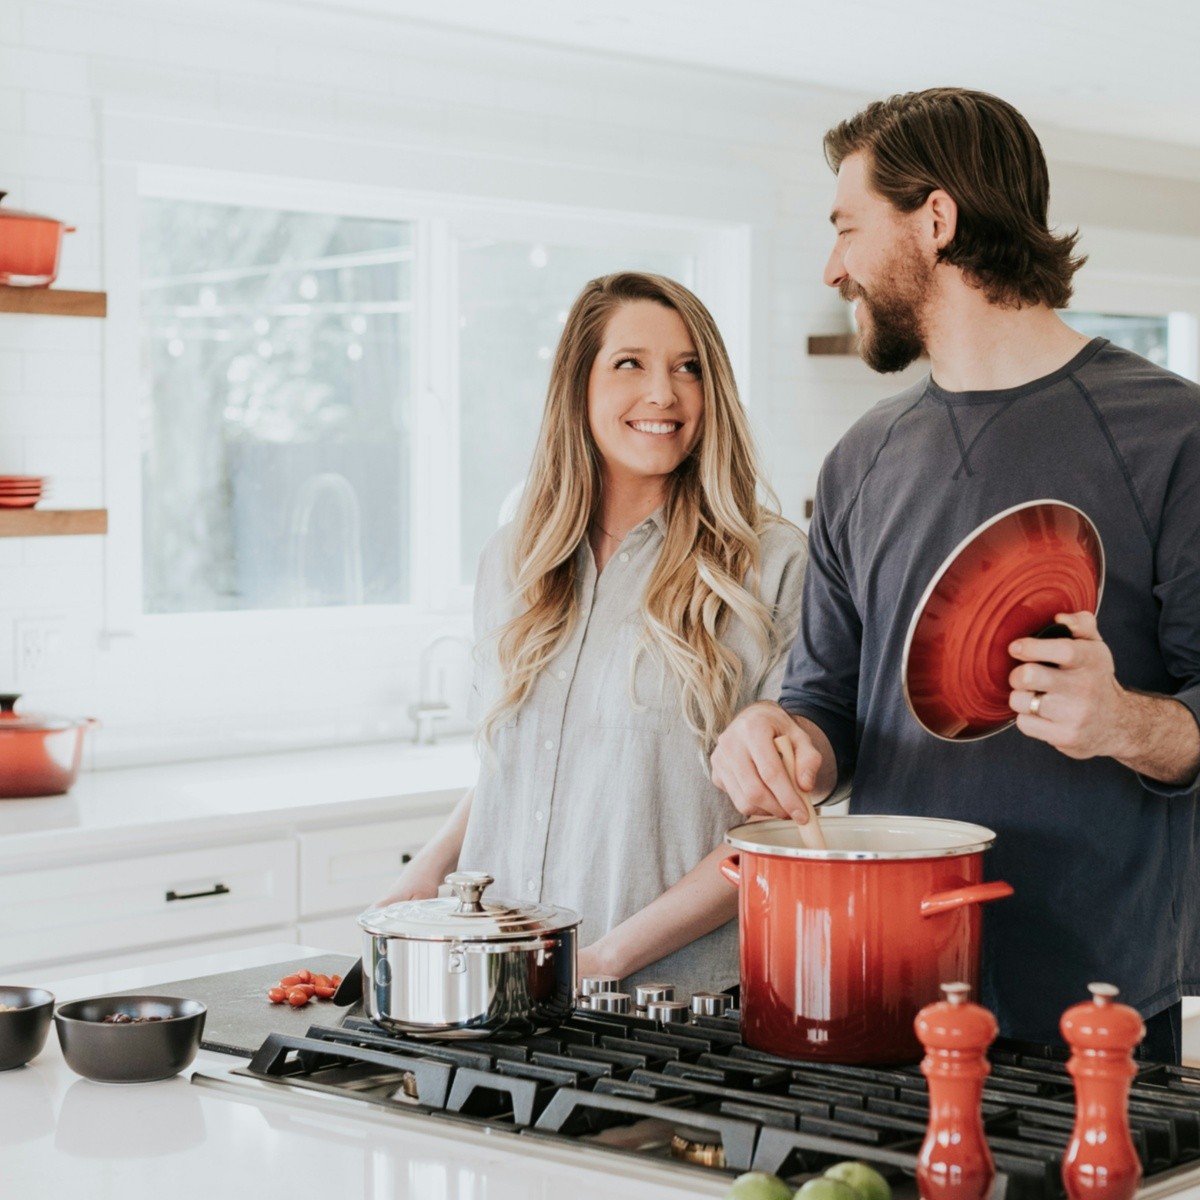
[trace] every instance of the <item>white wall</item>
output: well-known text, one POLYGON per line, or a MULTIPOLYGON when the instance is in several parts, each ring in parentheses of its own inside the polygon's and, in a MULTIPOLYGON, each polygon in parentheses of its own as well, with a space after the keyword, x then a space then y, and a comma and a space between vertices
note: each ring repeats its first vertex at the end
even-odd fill
MULTIPOLYGON (((858 97, 688 68, 583 54, 262 0, 192 2, 0 0, 0 186, 11 192, 7 204, 62 217, 80 227, 67 241, 59 286, 110 289, 109 323, 0 315, 0 470, 50 474, 57 506, 111 504, 116 518, 136 464, 136 400, 115 366, 136 352, 131 332, 136 300, 120 261, 109 261, 132 217, 123 183, 136 163, 186 164, 294 176, 299 187, 325 180, 684 216, 748 226, 753 249, 752 318, 742 383, 785 513, 800 520, 823 454, 859 412, 909 379, 881 380, 855 360, 807 357, 806 335, 845 329, 843 305, 821 283, 832 182, 818 149, 823 129, 858 106, 858 97)), ((461 615, 436 614, 414 625, 354 629, 331 621, 304 638, 260 620, 248 636, 224 622, 184 641, 163 622, 127 638, 106 607, 105 558, 130 534, 116 520, 108 538, 0 539, 0 686, 15 677, 18 622, 48 616, 63 619, 64 649, 27 697, 29 707, 100 716, 105 727, 91 738, 96 764, 393 736, 406 730, 419 648, 434 629, 466 626, 461 615)), ((1092 185, 1112 145, 1061 136, 1056 143, 1071 193, 1059 221, 1154 229, 1144 198, 1156 181, 1108 170, 1101 197, 1092 185)), ((1199 234, 1195 183, 1171 179, 1170 243, 1199 234)), ((1131 249, 1117 238, 1110 248, 1110 270, 1132 269, 1131 249)), ((1159 248, 1165 263, 1181 261, 1168 245, 1159 248)))

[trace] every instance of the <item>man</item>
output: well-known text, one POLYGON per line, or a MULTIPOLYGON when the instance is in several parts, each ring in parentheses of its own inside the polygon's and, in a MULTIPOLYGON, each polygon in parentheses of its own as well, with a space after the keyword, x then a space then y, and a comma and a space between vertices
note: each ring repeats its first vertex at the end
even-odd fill
POLYGON ((1015 886, 1015 895, 986 908, 981 1000, 996 1012, 1004 1035, 1057 1041, 1059 1016, 1095 979, 1113 983, 1148 1020, 1145 1056, 1179 1061, 1180 995, 1200 992, 1200 889, 1197 811, 1200 728, 1200 388, 1100 339, 1087 340, 1059 320, 1079 265, 1074 238, 1047 229, 1048 176, 1038 139, 1018 112, 992 95, 938 88, 875 103, 825 135, 826 158, 837 174, 833 247, 824 281, 855 303, 863 357, 876 371, 897 371, 926 353, 931 375, 860 419, 827 457, 818 483, 799 635, 791 652, 780 703, 760 702, 745 710, 721 737, 712 756, 713 778, 745 815, 804 816, 797 784, 819 801, 853 783, 854 811, 953 817, 986 825, 998 833, 987 871, 1015 886), (1096 522, 1107 556, 1100 614, 1061 614, 1072 638, 1013 642, 1010 702, 1016 725, 995 737, 955 744, 929 736, 906 709, 900 681, 905 634, 921 594, 943 560, 978 524, 1013 505, 1045 497, 1071 502, 1096 522), (794 744, 797 777, 789 777, 771 740, 782 733, 794 744))

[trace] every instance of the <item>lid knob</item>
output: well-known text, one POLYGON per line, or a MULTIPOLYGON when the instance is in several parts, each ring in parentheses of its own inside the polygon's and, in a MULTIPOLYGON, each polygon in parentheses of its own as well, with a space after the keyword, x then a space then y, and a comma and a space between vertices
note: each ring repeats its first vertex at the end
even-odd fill
POLYGON ((452 873, 446 876, 445 881, 459 901, 458 913, 477 913, 485 911, 481 902, 484 891, 494 882, 494 877, 484 872, 463 871, 452 873))

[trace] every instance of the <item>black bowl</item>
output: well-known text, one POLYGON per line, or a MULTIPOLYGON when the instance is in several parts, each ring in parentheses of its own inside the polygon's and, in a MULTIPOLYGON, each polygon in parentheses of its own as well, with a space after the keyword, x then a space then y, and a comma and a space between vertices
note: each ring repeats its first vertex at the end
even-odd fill
POLYGON ((0 1011, 0 1071, 22 1066, 37 1055, 43 1049, 48 1033, 55 997, 41 988, 0 985, 0 1004, 12 1011, 0 1011))
POLYGON ((60 1005, 54 1016, 63 1057, 74 1072, 99 1082, 145 1082, 173 1077, 192 1063, 198 1049, 207 1010, 199 1001, 157 996, 126 995, 84 999, 60 1005), (126 1023, 108 1023, 104 1018, 118 1013, 132 1019, 126 1023), (163 1019, 138 1023, 132 1018, 155 1017, 163 1019))

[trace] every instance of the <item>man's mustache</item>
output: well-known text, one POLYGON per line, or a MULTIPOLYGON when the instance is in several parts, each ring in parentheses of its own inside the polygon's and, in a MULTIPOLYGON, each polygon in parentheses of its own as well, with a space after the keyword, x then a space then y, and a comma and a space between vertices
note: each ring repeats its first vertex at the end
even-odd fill
POLYGON ((847 281, 838 286, 839 293, 844 301, 849 302, 863 298, 863 292, 857 285, 847 281))

